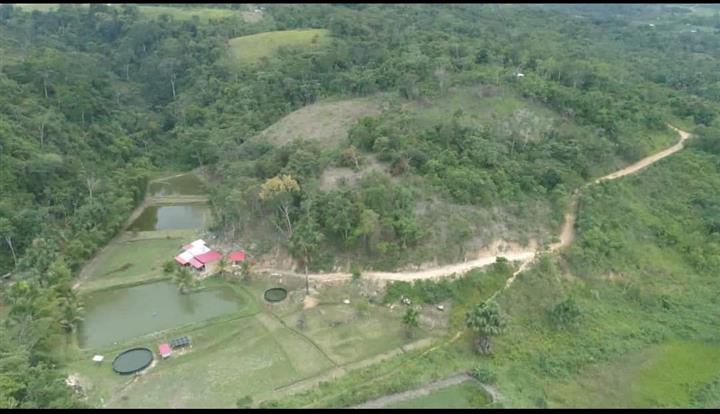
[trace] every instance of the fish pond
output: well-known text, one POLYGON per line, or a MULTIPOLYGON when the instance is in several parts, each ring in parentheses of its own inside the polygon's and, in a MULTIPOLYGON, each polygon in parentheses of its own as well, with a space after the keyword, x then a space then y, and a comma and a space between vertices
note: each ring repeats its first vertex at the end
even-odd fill
POLYGON ((79 341, 82 348, 95 348, 109 345, 135 337, 180 326, 185 324, 203 321, 217 316, 240 312, 248 306, 249 299, 242 297, 230 288, 210 288, 187 294, 179 293, 177 286, 170 282, 164 281, 125 288, 121 288, 94 292, 83 298, 85 304, 86 316, 79 330, 79 341))
POLYGON ((448 409, 455 408, 481 408, 489 405, 491 401, 485 391, 474 381, 469 380, 464 382, 433 391, 428 394, 417 397, 390 405, 386 408, 444 408, 448 409))
POLYGON ((203 182, 196 174, 189 173, 179 175, 151 182, 148 189, 148 193, 154 197, 163 196, 188 195, 204 195, 207 191, 203 182))
POLYGON ((179 204, 173 205, 149 206, 145 208, 138 218, 129 226, 128 230, 133 231, 148 231, 203 228, 209 217, 210 213, 209 207, 205 204, 179 204))

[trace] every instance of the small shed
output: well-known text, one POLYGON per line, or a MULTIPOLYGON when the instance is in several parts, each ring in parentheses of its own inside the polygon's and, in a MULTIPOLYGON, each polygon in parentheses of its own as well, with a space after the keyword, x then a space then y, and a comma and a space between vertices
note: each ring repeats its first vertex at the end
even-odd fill
POLYGON ((159 351, 162 358, 165 359, 171 356, 172 354, 172 350, 169 344, 168 343, 164 343, 160 345, 159 346, 159 351))
POLYGON ((244 250, 234 251, 229 254, 229 259, 230 263, 234 265, 238 265, 245 260, 246 256, 246 254, 244 250))
POLYGON ((100 355, 94 355, 92 360, 97 364, 99 364, 104 360, 104 356, 100 355))

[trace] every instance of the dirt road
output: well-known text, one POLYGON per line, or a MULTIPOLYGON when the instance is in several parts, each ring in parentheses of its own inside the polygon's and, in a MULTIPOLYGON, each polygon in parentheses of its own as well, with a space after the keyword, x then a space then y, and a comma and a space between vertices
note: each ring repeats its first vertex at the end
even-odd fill
MULTIPOLYGON (((534 259, 540 248, 515 248, 498 252, 496 247, 487 252, 483 252, 478 258, 469 261, 416 271, 386 272, 377 272, 373 271, 363 272, 362 277, 368 279, 387 281, 411 281, 421 279, 434 279, 448 276, 454 274, 463 274, 475 268, 483 267, 496 262, 498 257, 503 257, 510 261, 521 261, 520 267, 507 282, 506 287, 510 286, 518 274, 525 270, 534 259)), ((565 216, 558 243, 550 245, 550 251, 553 252, 563 248, 572 243, 574 236, 574 227, 577 214, 577 203, 579 194, 581 190, 604 181, 612 180, 635 173, 656 162, 683 149, 685 141, 693 136, 689 133, 668 125, 680 135, 680 140, 674 145, 657 153, 644 158, 637 162, 627 167, 599 178, 592 182, 588 183, 573 193, 568 211, 565 216)), ((351 273, 313 273, 308 275, 310 281, 316 283, 344 281, 351 279, 351 273)), ((291 273, 269 268, 263 268, 259 271, 291 273)), ((298 273, 292 273, 296 276, 305 276, 298 273)))

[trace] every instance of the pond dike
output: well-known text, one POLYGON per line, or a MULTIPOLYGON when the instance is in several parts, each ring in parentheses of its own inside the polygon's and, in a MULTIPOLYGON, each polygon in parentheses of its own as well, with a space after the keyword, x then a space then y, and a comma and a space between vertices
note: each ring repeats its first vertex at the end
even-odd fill
POLYGON ((182 236, 189 235, 187 236, 192 237, 187 229, 171 230, 139 231, 130 231, 129 228, 141 215, 148 207, 155 206, 161 206, 177 204, 208 204, 209 198, 207 195, 196 195, 178 194, 156 195, 151 191, 153 184, 165 182, 168 178, 176 178, 183 175, 195 174, 189 171, 188 173, 176 174, 169 176, 156 178, 148 181, 144 199, 132 212, 125 221, 121 230, 107 243, 92 256, 79 272, 77 280, 73 287, 75 290, 79 289, 83 282, 86 281, 94 269, 98 259, 104 256, 111 248, 119 243, 135 240, 143 240, 182 236))

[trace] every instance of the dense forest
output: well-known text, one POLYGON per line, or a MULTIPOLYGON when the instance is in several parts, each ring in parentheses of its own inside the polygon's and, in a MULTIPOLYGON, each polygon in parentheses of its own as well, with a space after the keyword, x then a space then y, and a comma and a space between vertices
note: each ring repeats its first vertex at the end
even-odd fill
MULTIPOLYGON (((446 5, 267 5, 264 19, 251 23, 238 16, 203 21, 174 19, 170 14, 147 19, 136 5, 61 5, 54 12, 27 11, 8 4, 0 5, 0 270, 3 281, 3 323, 0 327, 0 407, 80 407, 56 370, 64 361, 53 349, 64 341, 81 309, 71 285, 81 266, 121 229, 130 213, 142 201, 149 178, 160 171, 202 168, 211 178, 211 200, 216 218, 213 231, 226 239, 259 240, 252 253, 260 255, 279 245, 301 264, 322 270, 344 265, 337 257, 352 257, 365 268, 395 269, 429 255, 451 261, 463 258, 472 215, 446 217, 445 237, 437 239, 432 215, 423 215, 417 207, 431 198, 457 209, 502 210, 518 228, 530 223, 547 242, 560 223, 571 192, 581 184, 659 149, 676 139, 665 123, 697 126, 698 141, 694 145, 709 166, 720 155, 718 109, 720 101, 720 21, 716 14, 699 15, 679 6, 586 5, 563 9, 554 6, 446 5), (258 134, 291 112, 321 101, 383 96, 386 110, 361 119, 349 129, 348 139, 333 147, 303 139, 280 147, 256 138, 258 134), (475 122, 461 109, 424 123, 407 105, 429 105, 478 86, 490 96, 505 94, 551 112, 557 121, 532 137, 515 130, 499 131, 489 122, 475 122), (254 65, 237 65, 228 52, 228 40, 257 33, 304 28, 328 29, 330 43, 312 50, 285 47, 254 65), (357 184, 323 190, 318 181, 328 167, 358 169, 377 161, 388 173, 367 174, 357 184), (530 215, 522 206, 549 205, 530 215)), ((586 234, 567 260, 578 273, 597 268, 618 249, 589 219, 577 223, 586 234)), ((681 237, 679 233, 659 235, 665 243, 683 243, 697 269, 716 268, 716 245, 681 237)), ((694 202, 706 222, 708 234, 716 234, 715 202, 695 193, 694 202)), ((583 201, 595 211, 604 198, 583 201)), ((205 5, 240 10, 241 5, 205 5)))

